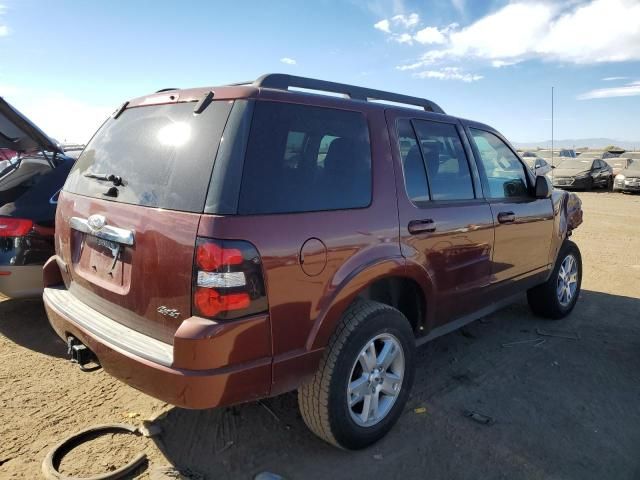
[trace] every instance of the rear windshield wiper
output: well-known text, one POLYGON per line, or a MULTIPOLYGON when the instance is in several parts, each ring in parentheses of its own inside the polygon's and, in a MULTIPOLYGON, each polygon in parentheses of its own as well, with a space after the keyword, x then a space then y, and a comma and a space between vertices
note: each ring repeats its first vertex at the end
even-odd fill
POLYGON ((123 178, 119 176, 112 174, 107 174, 93 173, 85 173, 84 176, 88 178, 91 178, 99 180, 112 182, 116 186, 124 186, 125 184, 123 178))

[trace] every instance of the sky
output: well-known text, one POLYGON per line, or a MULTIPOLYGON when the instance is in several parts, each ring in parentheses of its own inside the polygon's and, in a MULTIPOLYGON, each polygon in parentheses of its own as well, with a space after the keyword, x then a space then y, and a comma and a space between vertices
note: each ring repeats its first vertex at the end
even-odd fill
POLYGON ((606 137, 630 141, 640 141, 640 0, 486 0, 413 0, 215 1, 155 1, 0 0, 0 94, 58 141, 86 142, 107 116, 125 100, 168 87, 210 86, 253 79, 266 72, 280 72, 354 84, 428 98, 439 104, 447 113, 488 123, 515 142, 542 141, 551 138, 551 87, 555 93, 555 138, 606 137))

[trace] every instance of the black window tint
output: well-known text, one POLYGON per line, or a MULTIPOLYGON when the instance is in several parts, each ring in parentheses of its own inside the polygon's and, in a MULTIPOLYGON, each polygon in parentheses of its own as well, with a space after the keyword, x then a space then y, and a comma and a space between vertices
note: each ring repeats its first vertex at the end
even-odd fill
POLYGON ((429 200, 429 192, 425 170, 421 152, 412 126, 409 120, 401 119, 397 123, 399 147, 403 168, 406 191, 408 196, 414 203, 429 200))
POLYGON ((473 185, 467 158, 455 125, 444 123, 419 120, 415 120, 414 124, 420 143, 426 167, 429 186, 432 200, 453 200, 474 199, 473 185))
POLYGON ((371 156, 367 121, 361 113, 333 109, 266 101, 256 102, 244 165, 238 212, 242 214, 263 214, 359 208, 369 206, 371 199, 371 156))
POLYGON ((193 113, 194 103, 182 103, 128 108, 117 118, 108 119, 81 154, 66 181, 64 189, 73 193, 124 203, 191 212, 203 212, 204 205, 214 160, 224 126, 233 102, 215 101, 198 116, 193 113), (103 195, 114 184, 110 182, 87 177, 88 173, 121 176, 125 185, 117 187, 117 197, 103 195))
POLYGON ((480 167, 483 172, 488 190, 485 194, 488 198, 501 198, 520 197, 528 195, 528 184, 524 167, 517 157, 500 138, 491 133, 480 130, 470 129, 472 137, 480 157, 480 167))

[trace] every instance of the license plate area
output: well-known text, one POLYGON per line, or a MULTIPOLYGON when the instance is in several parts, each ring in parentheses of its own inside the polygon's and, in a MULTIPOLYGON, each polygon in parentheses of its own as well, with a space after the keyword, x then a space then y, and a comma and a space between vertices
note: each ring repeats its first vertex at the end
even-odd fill
POLYGON ((131 247, 126 245, 85 233, 75 231, 73 235, 73 244, 74 256, 73 269, 76 274, 86 280, 102 288, 122 294, 129 290, 131 266, 131 247))

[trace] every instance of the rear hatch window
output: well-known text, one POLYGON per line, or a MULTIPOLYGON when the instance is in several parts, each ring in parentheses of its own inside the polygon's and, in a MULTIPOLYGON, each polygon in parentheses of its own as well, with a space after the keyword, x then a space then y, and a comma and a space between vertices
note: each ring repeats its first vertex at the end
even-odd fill
POLYGON ((118 117, 108 119, 84 150, 68 177, 64 190, 76 194, 122 203, 189 212, 202 212, 215 156, 233 101, 215 101, 200 114, 194 114, 194 103, 179 103, 128 108, 118 117), (103 179, 112 175, 122 178, 122 185, 103 179))

